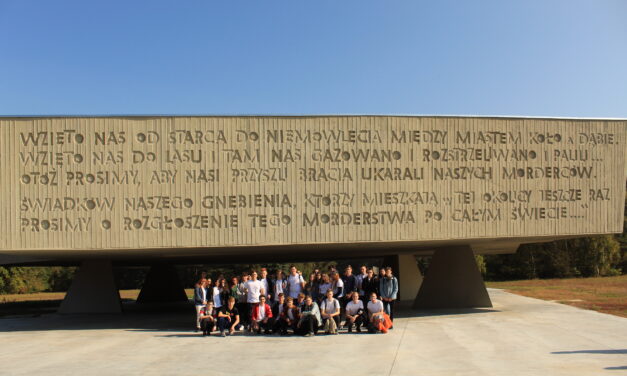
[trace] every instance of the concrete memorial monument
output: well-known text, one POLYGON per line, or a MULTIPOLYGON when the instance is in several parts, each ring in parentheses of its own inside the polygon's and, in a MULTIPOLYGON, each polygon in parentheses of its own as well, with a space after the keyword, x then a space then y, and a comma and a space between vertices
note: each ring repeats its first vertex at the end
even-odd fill
POLYGON ((61 309, 66 312, 119 310, 113 278, 109 277, 112 260, 143 264, 187 262, 192 260, 307 259, 329 257, 392 256, 401 278, 401 299, 414 299, 418 307, 490 306, 490 302, 472 256, 476 254, 515 252, 520 244, 568 237, 622 232, 626 173, 626 120, 461 117, 381 116, 226 117, 216 116, 122 116, 118 117, 24 117, 0 118, 0 262, 85 262, 61 309), (423 284, 413 256, 434 254, 423 284), (97 286, 102 295, 90 293, 103 304, 86 301, 84 286, 97 286))

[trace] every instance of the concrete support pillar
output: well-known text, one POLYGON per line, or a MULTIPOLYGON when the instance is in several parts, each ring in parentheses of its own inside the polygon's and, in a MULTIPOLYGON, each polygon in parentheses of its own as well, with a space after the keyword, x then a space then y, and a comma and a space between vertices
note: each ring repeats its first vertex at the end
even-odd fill
POLYGON ((112 266, 110 261, 95 260, 91 261, 84 261, 79 268, 69 289, 57 312, 65 314, 74 313, 121 313, 122 311, 119 292, 115 284, 113 275, 112 266))
POLYGON ((422 285, 414 303, 414 308, 426 309, 492 307, 492 304, 476 263, 472 249, 468 245, 436 250, 424 278, 422 285))
POLYGON ((156 264, 151 266, 143 286, 137 299, 137 303, 157 303, 186 302, 189 300, 186 294, 183 286, 179 279, 178 274, 174 266, 167 264, 156 264))
POLYGON ((400 254, 398 255, 388 256, 384 257, 383 263, 383 267, 388 266, 392 267, 394 275, 396 276, 399 282, 399 292, 398 301, 414 301, 415 297, 416 297, 423 280, 422 275, 417 265, 416 259, 413 254, 400 254))
POLYGON ((402 254, 398 256, 399 261, 398 264, 399 286, 399 301, 414 301, 423 282, 423 277, 418 267, 415 256, 411 254, 402 254))

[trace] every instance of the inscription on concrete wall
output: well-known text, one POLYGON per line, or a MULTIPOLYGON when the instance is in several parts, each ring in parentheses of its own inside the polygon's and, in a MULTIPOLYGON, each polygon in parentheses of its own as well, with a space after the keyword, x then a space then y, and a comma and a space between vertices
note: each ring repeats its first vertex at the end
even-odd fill
POLYGON ((625 121, 409 117, 171 117, 133 118, 21 118, 0 120, 1 249, 66 249, 183 247, 340 242, 413 241, 605 233, 622 231, 625 172, 625 121))

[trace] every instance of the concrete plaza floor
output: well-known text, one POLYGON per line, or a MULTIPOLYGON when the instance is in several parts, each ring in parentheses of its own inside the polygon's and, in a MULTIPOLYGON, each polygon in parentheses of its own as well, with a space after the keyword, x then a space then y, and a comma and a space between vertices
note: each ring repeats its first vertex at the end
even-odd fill
POLYGON ((231 338, 203 337, 189 330, 193 317, 187 313, 128 312, 123 315, 65 315, 49 314, 38 317, 0 318, 0 375, 194 375, 420 375, 612 375, 627 374, 627 319, 515 295, 492 289, 488 291, 494 303, 494 309, 458 311, 422 311, 402 310, 395 322, 395 329, 388 334, 342 334, 335 336, 317 336, 313 338, 245 335, 240 332, 231 338))

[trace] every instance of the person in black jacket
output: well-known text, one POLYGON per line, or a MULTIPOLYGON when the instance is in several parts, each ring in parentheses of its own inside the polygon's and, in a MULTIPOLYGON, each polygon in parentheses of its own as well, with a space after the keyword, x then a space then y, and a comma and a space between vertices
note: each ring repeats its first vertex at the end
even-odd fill
POLYGON ((362 300, 365 308, 371 294, 374 293, 379 297, 379 280, 374 275, 372 268, 367 269, 367 277, 362 279, 362 289, 364 290, 365 298, 367 299, 362 300))
POLYGON ((272 321, 271 327, 273 333, 278 333, 280 330, 280 316, 283 311, 285 307, 285 296, 283 293, 279 293, 275 302, 271 304, 272 316, 271 322, 272 321))
POLYGON ((281 335, 288 335, 288 329, 290 329, 296 334, 298 329, 297 325, 299 318, 299 310, 293 303, 293 298, 288 297, 278 319, 279 324, 279 328, 281 335))

